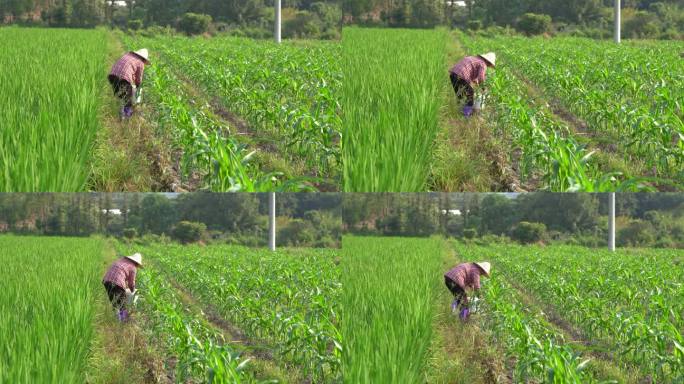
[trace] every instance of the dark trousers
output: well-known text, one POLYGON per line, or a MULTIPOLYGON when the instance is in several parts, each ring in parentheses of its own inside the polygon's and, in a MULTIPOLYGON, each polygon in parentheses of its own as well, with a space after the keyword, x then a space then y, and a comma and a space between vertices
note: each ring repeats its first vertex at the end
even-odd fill
POLYGON ((466 101, 466 105, 472 107, 474 104, 474 90, 472 86, 467 82, 456 75, 457 74, 450 73, 450 77, 451 83, 457 98, 461 101, 465 93, 466 101))
POLYGON ((454 295, 455 298, 461 301, 462 301, 466 294, 464 290, 452 280, 448 277, 445 276, 445 283, 450 292, 454 295))
POLYGON ((126 303, 126 297, 125 290, 117 285, 110 282, 102 282, 107 292, 108 297, 114 308, 118 310, 125 309, 126 303))
POLYGON ((133 104, 133 89, 131 85, 128 81, 121 79, 114 75, 109 75, 108 79, 112 87, 114 94, 125 102, 125 106, 130 108, 133 104))

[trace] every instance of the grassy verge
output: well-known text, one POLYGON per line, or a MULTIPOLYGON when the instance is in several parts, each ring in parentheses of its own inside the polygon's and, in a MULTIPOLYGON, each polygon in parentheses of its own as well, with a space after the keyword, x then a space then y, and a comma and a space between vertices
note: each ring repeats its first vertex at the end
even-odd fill
POLYGON ((486 115, 475 115, 470 118, 463 117, 461 113, 462 103, 456 99, 448 75, 448 67, 465 57, 466 53, 457 38, 451 33, 447 45, 447 64, 444 69, 443 105, 440 111, 440 129, 434 144, 435 152, 431 168, 430 189, 440 191, 521 191, 519 178, 508 163, 507 155, 509 138, 500 133, 496 134, 486 115))
MULTIPOLYGON (((426 369, 426 382, 433 384, 472 384, 511 383, 511 378, 507 371, 502 351, 492 341, 491 335, 483 328, 481 323, 474 321, 463 323, 451 311, 450 305, 454 297, 443 284, 435 299, 435 314, 434 323, 435 335, 432 342, 428 371, 426 369)), ((457 253, 450 249, 446 250, 442 253, 441 268, 444 272, 463 261, 457 253)))
POLYGON ((107 33, 107 60, 101 74, 101 109, 98 114, 102 124, 95 141, 89 186, 91 190, 106 192, 131 191, 182 191, 174 167, 175 157, 168 132, 160 131, 151 120, 146 119, 145 115, 153 112, 152 108, 144 104, 137 107, 136 114, 126 122, 119 119, 120 100, 113 95, 111 87, 106 77, 111 66, 126 50, 114 33, 107 33))
MULTIPOLYGON (((171 382, 164 369, 164 362, 157 350, 146 342, 146 338, 141 328, 145 326, 140 318, 134 318, 133 322, 123 325, 117 319, 103 287, 96 296, 96 314, 94 322, 95 336, 92 344, 86 383, 90 384, 165 383, 171 382)), ((103 252, 100 270, 102 277, 109 266, 117 257, 112 245, 108 243, 103 252)))

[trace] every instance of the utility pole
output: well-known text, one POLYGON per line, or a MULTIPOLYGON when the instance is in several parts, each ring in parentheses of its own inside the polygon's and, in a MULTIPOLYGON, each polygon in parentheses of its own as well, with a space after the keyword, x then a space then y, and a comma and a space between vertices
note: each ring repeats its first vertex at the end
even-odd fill
POLYGON ((614 36, 615 42, 619 44, 621 41, 621 0, 615 0, 615 14, 614 19, 615 23, 614 30, 614 36))
POLYGON ((610 251, 615 251, 615 192, 611 192, 609 195, 609 233, 608 246, 610 251))
POLYGON ((274 252, 276 248, 276 225, 275 216, 276 218, 275 211, 275 193, 270 191, 269 196, 269 249, 274 252))
POLYGON ((281 0, 275 0, 275 39, 276 43, 280 43, 281 41, 281 0))

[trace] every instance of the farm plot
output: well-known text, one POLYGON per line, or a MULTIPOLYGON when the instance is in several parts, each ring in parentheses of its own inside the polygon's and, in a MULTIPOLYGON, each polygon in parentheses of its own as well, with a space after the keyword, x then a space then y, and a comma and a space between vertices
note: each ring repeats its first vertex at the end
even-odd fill
POLYGON ((0 91, 0 191, 13 192, 54 191, 81 191, 87 188, 93 143, 100 124, 98 118, 103 82, 106 77, 107 35, 105 31, 94 31, 50 29, 0 28, 0 83, 3 87, 0 91))
POLYGON ((668 49, 667 44, 651 44, 648 49, 626 45, 622 46, 585 39, 468 38, 461 33, 460 38, 473 54, 487 49, 499 52, 498 69, 487 83, 490 87, 498 127, 512 136, 516 147, 521 148, 523 153, 521 176, 525 178, 535 167, 542 172, 546 186, 553 190, 573 190, 596 191, 640 189, 648 186, 647 182, 667 188, 678 188, 684 172, 684 119, 682 112, 682 76, 671 68, 681 67, 682 63, 668 49))
POLYGON ((95 290, 100 288, 100 263, 104 242, 94 239, 50 238, 0 236, 0 262, 3 266, 0 272, 2 291, 0 298, 0 337, 2 344, 0 351, 0 382, 7 383, 84 383, 91 341, 93 334, 92 323, 95 312, 94 308, 95 290))
POLYGON ((344 78, 341 95, 344 112, 343 123, 343 148, 344 190, 350 192, 414 192, 426 190, 434 141, 438 130, 438 113, 445 76, 445 50, 447 33, 443 30, 417 30, 345 28, 343 32, 342 55, 344 78))
POLYGON ((676 383, 683 379, 682 318, 684 299, 682 282, 681 253, 655 250, 620 251, 614 254, 580 247, 551 246, 542 248, 536 246, 452 244, 451 249, 442 239, 374 238, 345 237, 342 242, 345 255, 342 328, 347 348, 343 357, 343 376, 351 382, 366 381, 382 377, 394 382, 408 377, 433 383, 539 382, 560 383, 653 382, 676 383), (443 272, 457 264, 474 260, 492 260, 492 277, 482 280, 481 306, 468 323, 463 323, 448 309, 452 298, 443 284, 443 272), (378 329, 358 326, 357 321, 378 325, 378 329), (391 362, 396 358, 402 359, 401 369, 391 362), (363 370, 369 360, 373 369, 363 370), (410 356, 403 356, 405 350, 411 350, 410 356))
MULTIPOLYGON (((198 110, 185 120, 177 114, 175 121, 165 120, 181 127, 190 126, 192 132, 199 130, 210 136, 219 136, 240 160, 255 157, 259 168, 280 170, 284 175, 267 174, 266 180, 278 175, 287 180, 310 179, 313 184, 329 189, 339 189, 341 110, 337 94, 341 80, 338 64, 339 46, 333 43, 323 42, 303 42, 278 44, 239 38, 216 38, 208 40, 168 37, 127 39, 128 46, 146 46, 152 49, 156 71, 150 78, 155 90, 169 107, 186 104, 186 110, 198 110), (163 83, 171 81, 178 83, 171 92, 167 84, 157 84, 155 75, 161 77, 163 83)), ((236 165, 220 166, 225 175, 210 175, 212 189, 225 190, 226 176, 236 165)), ((193 142, 206 141, 201 135, 182 139, 179 146, 192 155, 193 142)), ((214 160, 223 158, 210 153, 220 144, 209 143, 204 154, 214 160)), ((199 164, 201 169, 212 171, 211 167, 199 164)), ((270 190, 271 186, 262 187, 256 190, 270 190)), ((298 189, 290 182, 289 189, 298 189)))
POLYGON ((684 338, 682 334, 684 327, 684 269, 675 257, 682 252, 652 250, 624 251, 613 253, 574 247, 554 247, 548 248, 506 246, 472 247, 458 247, 465 257, 485 254, 494 260, 495 265, 508 280, 518 282, 527 293, 533 295, 579 330, 585 340, 592 340, 593 344, 586 347, 587 351, 611 351, 611 357, 623 367, 636 368, 640 376, 658 382, 677 382, 684 379, 684 338))
POLYGON ((339 382, 342 346, 341 334, 337 328, 338 310, 334 304, 340 292, 339 272, 335 265, 335 250, 286 250, 277 252, 261 251, 241 247, 223 246, 200 247, 167 245, 136 248, 148 257, 162 273, 214 311, 249 339, 247 349, 258 355, 268 350, 284 369, 298 371, 301 378, 309 377, 316 382, 339 382))

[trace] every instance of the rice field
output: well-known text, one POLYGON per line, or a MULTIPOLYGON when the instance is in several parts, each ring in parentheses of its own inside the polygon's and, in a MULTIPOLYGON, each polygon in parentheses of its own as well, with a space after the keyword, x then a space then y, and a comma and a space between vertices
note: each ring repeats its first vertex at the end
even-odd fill
POLYGON ((619 46, 606 42, 577 38, 478 37, 457 31, 348 28, 343 31, 343 55, 345 74, 342 94, 344 137, 343 154, 345 191, 368 192, 407 192, 449 189, 454 191, 495 188, 511 191, 532 190, 601 192, 616 191, 668 191, 681 189, 684 178, 684 118, 682 107, 682 60, 677 56, 682 47, 679 42, 627 42, 619 46), (488 70, 487 80, 482 86, 486 107, 472 119, 463 118, 459 103, 453 104, 454 95, 448 76, 449 68, 466 55, 475 55, 494 50, 498 55, 497 68, 488 70), (470 177, 462 182, 443 179, 450 177, 470 177), (482 173, 487 173, 492 182, 490 187, 482 173), (430 176, 436 170, 442 173, 430 176))
POLYGON ((92 324, 95 315, 94 301, 100 287, 100 260, 102 256, 103 242, 96 239, 50 238, 0 236, 0 263, 4 266, 0 270, 1 287, 0 306, 0 383, 84 383, 93 332, 92 324))
POLYGON ((448 34, 445 30, 410 30, 347 28, 343 31, 342 54, 344 77, 341 94, 343 110, 343 144, 344 192, 415 192, 425 190, 432 158, 431 149, 438 130, 438 113, 446 63, 445 49, 448 34))
POLYGON ((376 382, 482 383, 501 382, 596 383, 640 383, 644 382, 677 383, 684 379, 683 316, 684 312, 683 253, 676 250, 641 249, 621 249, 614 253, 575 246, 523 246, 508 244, 478 245, 440 239, 382 238, 345 237, 342 242, 345 255, 342 328, 348 348, 343 357, 344 382, 376 382), (462 262, 484 260, 492 262, 492 278, 482 278, 481 307, 465 324, 450 309, 451 295, 444 285, 443 272, 462 262), (362 327, 361 323, 374 325, 362 327))
POLYGON ((132 246, 103 239, 13 236, 2 235, 0 239, 2 269, 0 273, 3 290, 0 300, 0 382, 25 383, 141 382, 153 383, 152 377, 165 377, 164 382, 185 383, 275 383, 302 382, 337 383, 341 381, 342 338, 338 326, 338 299, 341 290, 337 250, 286 248, 275 252, 235 246, 195 246, 167 245, 132 246), (145 268, 138 270, 136 284, 139 295, 138 305, 130 308, 132 322, 120 324, 111 308, 101 281, 105 268, 119 255, 134 252, 143 252, 145 268), (117 378, 121 373, 112 371, 110 360, 117 362, 125 374, 135 374, 134 366, 147 367, 141 376, 117 378), (116 355, 103 340, 110 340, 120 346, 138 350, 116 355))
POLYGON ((428 355, 432 333, 431 319, 434 315, 432 299, 436 294, 441 280, 434 278, 440 276, 440 259, 444 244, 440 239, 415 239, 343 237, 342 283, 344 287, 341 299, 342 306, 341 327, 345 340, 342 371, 345 383, 410 383, 421 382, 428 355))
POLYGON ((219 36, 208 40, 165 36, 142 38, 104 30, 71 30, 10 27, 0 29, 0 58, 2 90, 0 94, 0 192, 78 192, 96 188, 145 192, 152 188, 166 191, 209 190, 220 192, 307 191, 338 191, 341 187, 341 109, 338 95, 342 76, 338 66, 339 44, 325 41, 272 42, 219 36), (107 77, 110 68, 127 47, 133 49, 144 45, 152 51, 152 65, 146 68, 142 86, 145 95, 132 120, 120 121, 117 115, 119 102, 112 96, 107 77), (134 161, 126 162, 126 152, 137 151, 134 161), (113 159, 117 164, 106 164, 113 159))
POLYGON ((101 102, 101 92, 107 72, 107 33, 103 31, 49 29, 0 28, 0 85, 0 191, 10 192, 14 191, 25 192, 43 191, 62 192, 82 191, 86 188, 90 171, 90 162, 95 136, 101 125, 98 114, 101 102))

